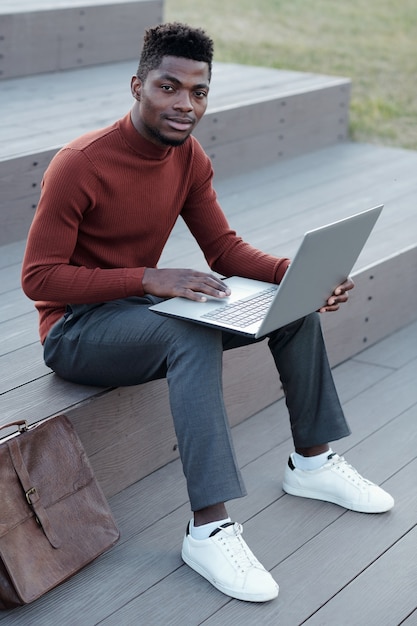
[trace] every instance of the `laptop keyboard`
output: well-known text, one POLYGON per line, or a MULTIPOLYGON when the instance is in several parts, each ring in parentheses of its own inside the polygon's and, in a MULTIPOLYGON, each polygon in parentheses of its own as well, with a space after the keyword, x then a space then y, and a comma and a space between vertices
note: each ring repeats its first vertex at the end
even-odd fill
POLYGON ((278 288, 274 285, 252 296, 234 302, 228 305, 222 306, 203 315, 201 317, 242 327, 246 327, 262 319, 265 315, 266 311, 269 307, 277 289, 278 288))

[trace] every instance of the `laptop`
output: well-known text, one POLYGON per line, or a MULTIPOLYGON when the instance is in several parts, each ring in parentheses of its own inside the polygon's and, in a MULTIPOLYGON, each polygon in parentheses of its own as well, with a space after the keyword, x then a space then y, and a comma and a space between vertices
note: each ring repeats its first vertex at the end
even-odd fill
POLYGON ((150 307, 150 310, 160 314, 183 319, 248 336, 254 338, 259 338, 322 307, 337 286, 343 282, 349 275, 384 206, 380 205, 310 231, 306 232, 298 250, 279 285, 235 276, 224 280, 231 290, 231 296, 219 299, 208 297, 207 302, 198 302, 179 297, 168 299, 150 307))

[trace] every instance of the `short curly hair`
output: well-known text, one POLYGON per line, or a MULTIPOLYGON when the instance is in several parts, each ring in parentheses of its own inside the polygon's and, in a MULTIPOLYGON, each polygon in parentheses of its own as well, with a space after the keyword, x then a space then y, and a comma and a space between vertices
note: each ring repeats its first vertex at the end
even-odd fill
POLYGON ((211 78, 212 63, 214 46, 211 38, 201 28, 194 28, 182 23, 174 22, 156 25, 145 32, 144 41, 137 72, 137 76, 140 80, 145 81, 149 71, 156 69, 160 66, 163 57, 168 56, 180 57, 208 63, 209 73, 209 78, 211 78))

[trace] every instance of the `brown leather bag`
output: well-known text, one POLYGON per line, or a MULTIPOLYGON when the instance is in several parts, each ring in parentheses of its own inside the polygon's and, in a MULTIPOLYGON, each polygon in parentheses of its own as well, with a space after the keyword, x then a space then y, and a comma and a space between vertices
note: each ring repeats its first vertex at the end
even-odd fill
POLYGON ((19 431, 0 440, 0 609, 6 609, 31 602, 73 575, 88 563, 115 544, 120 535, 107 502, 95 478, 87 456, 77 435, 68 418, 61 414, 57 417, 47 419, 28 427, 25 421, 14 422, 0 428, 17 426, 19 431))

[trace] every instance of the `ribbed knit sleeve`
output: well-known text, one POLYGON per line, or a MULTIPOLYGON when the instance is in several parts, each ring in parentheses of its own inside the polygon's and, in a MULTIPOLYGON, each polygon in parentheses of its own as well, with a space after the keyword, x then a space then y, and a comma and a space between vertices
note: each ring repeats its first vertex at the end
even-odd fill
POLYGON ((142 293, 142 279, 144 268, 111 266, 109 259, 105 268, 102 263, 94 263, 94 256, 99 254, 99 241, 94 241, 91 248, 85 240, 88 233, 81 232, 81 227, 88 214, 97 210, 98 188, 102 182, 93 165, 83 152, 67 148, 62 150, 53 160, 44 177, 40 202, 29 235, 23 264, 22 283, 25 293, 34 300, 44 300, 69 303, 91 303, 130 296, 142 293))

